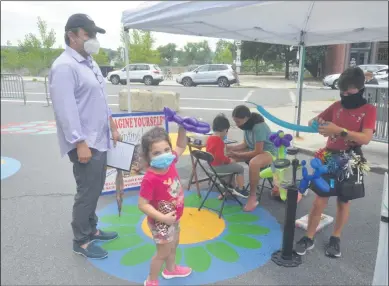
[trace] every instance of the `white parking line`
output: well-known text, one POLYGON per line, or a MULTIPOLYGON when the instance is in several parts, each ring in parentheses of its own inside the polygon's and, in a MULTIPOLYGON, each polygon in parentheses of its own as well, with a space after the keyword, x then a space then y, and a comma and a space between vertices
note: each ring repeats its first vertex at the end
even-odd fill
POLYGON ((296 98, 295 94, 291 91, 289 91, 289 95, 292 102, 294 105, 296 102, 296 98))
MULTIPOLYGON (((228 108, 212 108, 194 107, 180 107, 181 110, 195 110, 214 111, 231 111, 234 109, 228 108)), ((1 99, 1 102, 10 103, 24 103, 24 101, 22 100, 13 100, 1 99)), ((47 101, 29 100, 28 99, 27 103, 32 103, 47 104, 47 101)), ((110 106, 117 106, 120 104, 107 104, 110 106)))
POLYGON ((254 90, 250 90, 246 96, 242 101, 248 101, 250 97, 251 97, 254 92, 254 90))

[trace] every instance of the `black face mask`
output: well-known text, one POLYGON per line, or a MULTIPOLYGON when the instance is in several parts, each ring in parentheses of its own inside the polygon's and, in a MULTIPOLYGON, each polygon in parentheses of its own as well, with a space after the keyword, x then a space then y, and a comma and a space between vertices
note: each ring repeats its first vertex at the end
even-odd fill
POLYGON ((346 109, 355 109, 360 107, 366 104, 368 102, 367 101, 363 96, 365 90, 363 87, 360 91, 354 94, 350 94, 346 96, 342 95, 343 94, 340 95, 341 99, 341 105, 346 109))
POLYGON ((250 117, 245 123, 240 126, 237 126, 242 130, 252 130, 254 126, 256 123, 253 117, 250 117))

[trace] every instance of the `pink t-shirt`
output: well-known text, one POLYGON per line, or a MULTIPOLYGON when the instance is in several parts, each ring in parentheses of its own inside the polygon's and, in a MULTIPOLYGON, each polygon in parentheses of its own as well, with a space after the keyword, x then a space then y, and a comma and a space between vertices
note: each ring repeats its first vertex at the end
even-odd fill
MULTIPOLYGON (((166 201, 171 203, 176 207, 177 222, 183 214, 184 206, 184 194, 183 189, 181 185, 178 173, 175 165, 177 162, 177 157, 171 165, 168 170, 165 174, 161 174, 155 173, 152 169, 148 169, 142 181, 140 189, 140 196, 149 201, 152 206, 158 211, 158 203, 161 201, 166 201)), ((154 223, 154 220, 148 216, 148 220, 150 223, 154 223)))

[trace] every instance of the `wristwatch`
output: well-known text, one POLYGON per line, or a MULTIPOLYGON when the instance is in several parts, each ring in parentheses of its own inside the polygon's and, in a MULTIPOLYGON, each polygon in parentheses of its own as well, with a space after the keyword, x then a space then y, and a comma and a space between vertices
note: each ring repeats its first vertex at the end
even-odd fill
POLYGON ((340 133, 341 138, 342 137, 346 137, 348 134, 348 130, 344 128, 343 129, 340 133))

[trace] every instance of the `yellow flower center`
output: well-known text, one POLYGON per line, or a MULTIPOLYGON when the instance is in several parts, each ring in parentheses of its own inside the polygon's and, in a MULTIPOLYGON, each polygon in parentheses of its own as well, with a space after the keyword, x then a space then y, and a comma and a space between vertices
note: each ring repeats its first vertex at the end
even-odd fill
MULTIPOLYGON (((211 240, 217 237, 224 231, 225 227, 225 222, 223 218, 219 219, 218 214, 215 213, 206 209, 203 209, 199 212, 197 208, 190 207, 186 207, 182 216, 180 220, 180 226, 181 230, 180 237, 180 244, 191 244, 198 243, 211 240)), ((152 237, 149 228, 147 224, 147 216, 142 223, 141 227, 143 231, 147 236, 152 237)))

